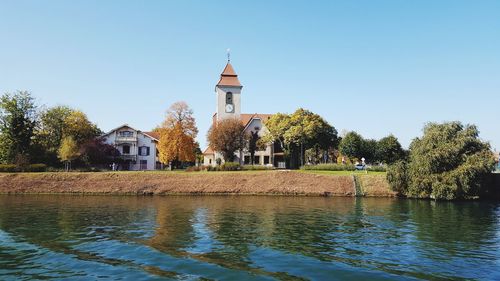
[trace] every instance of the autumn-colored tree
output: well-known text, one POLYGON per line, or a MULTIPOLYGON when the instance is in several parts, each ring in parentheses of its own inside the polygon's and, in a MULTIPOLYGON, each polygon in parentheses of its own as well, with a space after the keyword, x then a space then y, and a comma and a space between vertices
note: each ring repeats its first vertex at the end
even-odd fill
POLYGON ((168 164, 170 163, 187 162, 194 162, 196 158, 196 146, 195 139, 198 132, 192 110, 188 106, 186 103, 181 101, 171 105, 167 111, 166 118, 160 127, 155 130, 161 135, 158 144, 159 158, 160 162, 168 164))
POLYGON ((233 118, 227 118, 229 119, 224 119, 212 125, 208 132, 207 137, 210 147, 216 151, 221 153, 223 157, 226 162, 230 162, 234 161, 236 151, 240 151, 244 149, 247 141, 247 137, 244 132, 244 127, 239 119, 233 118))
POLYGON ((58 151, 58 156, 61 161, 65 162, 65 168, 67 172, 71 167, 71 161, 75 160, 80 155, 78 146, 75 140, 70 136, 71 137, 66 137, 62 140, 61 145, 58 151))

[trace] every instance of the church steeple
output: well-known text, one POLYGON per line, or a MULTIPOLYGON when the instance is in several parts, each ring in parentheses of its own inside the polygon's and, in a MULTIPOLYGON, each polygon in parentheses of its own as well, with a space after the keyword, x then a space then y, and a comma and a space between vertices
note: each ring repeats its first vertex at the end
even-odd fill
POLYGON ((241 92, 243 87, 238 79, 238 76, 234 70, 230 62, 230 58, 228 55, 228 61, 225 67, 215 88, 217 104, 216 111, 217 120, 221 120, 227 118, 239 118, 241 113, 241 92))
POLYGON ((224 86, 239 87, 243 87, 238 79, 238 75, 235 72, 229 60, 223 71, 221 75, 220 79, 216 86, 224 86))

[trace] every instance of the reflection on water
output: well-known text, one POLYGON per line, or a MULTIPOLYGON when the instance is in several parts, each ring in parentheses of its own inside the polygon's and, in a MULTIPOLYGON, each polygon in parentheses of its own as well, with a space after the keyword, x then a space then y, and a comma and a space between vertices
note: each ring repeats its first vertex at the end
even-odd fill
POLYGON ((192 197, 184 196, 160 197, 62 196, 13 196, 1 195, 0 200, 0 280, 49 279, 81 280, 96 279, 149 280, 292 280, 429 279, 433 280, 462 279, 500 279, 500 204, 484 202, 441 202, 376 198, 337 198, 217 196, 192 197))

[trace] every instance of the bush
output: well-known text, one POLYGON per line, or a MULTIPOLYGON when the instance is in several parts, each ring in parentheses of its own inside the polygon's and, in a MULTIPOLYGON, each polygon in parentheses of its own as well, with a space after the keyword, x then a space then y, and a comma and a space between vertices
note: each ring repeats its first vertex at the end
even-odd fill
POLYGON ((272 170, 275 168, 271 166, 254 165, 245 165, 240 168, 243 170, 272 170))
POLYGON ((27 171, 28 172, 45 172, 47 169, 47 165, 43 164, 32 164, 28 166, 27 171))
POLYGON ((0 164, 0 172, 14 172, 16 171, 16 167, 18 167, 14 164, 0 164))
POLYGON ((223 171, 236 171, 241 169, 241 165, 239 163, 233 162, 226 162, 220 166, 220 170, 223 171))
POLYGON ((334 164, 320 164, 316 165, 306 165, 301 167, 302 170, 319 170, 338 171, 354 171, 356 170, 354 165, 334 164))
POLYGON ((387 175, 387 179, 392 190, 396 192, 400 195, 404 195, 408 188, 407 183, 408 185, 407 164, 405 161, 400 161, 396 162, 388 167, 387 175))
POLYGON ((211 167, 209 166, 202 165, 200 166, 190 166, 185 169, 186 172, 195 172, 206 171, 210 170, 211 167))
POLYGON ((47 170, 47 166, 44 164, 31 164, 27 165, 22 168, 18 167, 18 165, 14 164, 0 164, 0 172, 43 172, 47 170))
POLYGON ((376 165, 378 166, 373 166, 367 167, 367 171, 378 172, 386 172, 386 167, 384 166, 376 165))

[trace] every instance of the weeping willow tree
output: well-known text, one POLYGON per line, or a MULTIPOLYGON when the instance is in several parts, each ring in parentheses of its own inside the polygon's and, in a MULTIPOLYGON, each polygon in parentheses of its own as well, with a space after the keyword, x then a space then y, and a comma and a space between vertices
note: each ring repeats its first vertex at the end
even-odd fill
POLYGON ((401 194, 409 197, 443 199, 447 200, 458 199, 467 199, 476 197, 481 194, 483 178, 493 170, 494 160, 489 143, 481 141, 478 136, 479 132, 475 125, 463 125, 459 122, 448 122, 443 124, 430 123, 425 126, 423 137, 412 140, 408 160, 404 162, 400 161, 389 167, 387 178, 392 188, 401 194))

